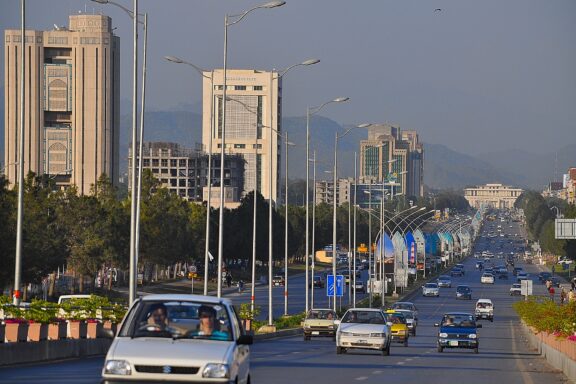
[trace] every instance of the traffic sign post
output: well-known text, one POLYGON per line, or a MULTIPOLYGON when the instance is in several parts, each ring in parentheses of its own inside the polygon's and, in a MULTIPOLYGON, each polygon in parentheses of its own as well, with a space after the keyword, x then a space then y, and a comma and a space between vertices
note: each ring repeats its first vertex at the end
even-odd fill
MULTIPOLYGON (((340 297, 343 296, 344 279, 344 275, 336 275, 336 296, 340 297)), ((327 290, 326 293, 328 297, 333 297, 334 295, 334 275, 328 275, 327 278, 327 282, 326 286, 327 290)))

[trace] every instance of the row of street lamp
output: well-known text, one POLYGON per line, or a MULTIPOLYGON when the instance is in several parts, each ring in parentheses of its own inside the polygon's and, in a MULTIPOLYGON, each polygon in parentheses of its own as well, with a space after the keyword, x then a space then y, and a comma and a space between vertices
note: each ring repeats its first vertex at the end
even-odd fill
MULTIPOLYGON (((147 50, 148 14, 138 13, 138 0, 133 0, 133 10, 129 9, 120 4, 110 0, 91 0, 101 4, 109 4, 119 7, 133 19, 133 77, 132 112, 131 217, 129 299, 131 304, 137 297, 137 270, 139 251, 140 217, 142 185, 142 167, 144 132, 147 50), (138 24, 143 24, 144 35, 142 73, 142 106, 140 120, 140 133, 138 142, 137 117, 138 24), (138 164, 136 162, 137 145, 139 141, 138 164)), ((218 281, 217 296, 221 298, 222 292, 221 280, 223 260, 224 216, 224 176, 226 127, 227 79, 228 43, 228 27, 239 23, 250 13, 258 9, 269 9, 283 6, 286 1, 271 1, 235 15, 225 15, 224 26, 224 50, 222 104, 222 123, 220 153, 220 189, 219 212, 218 253, 218 281)), ((314 179, 315 175, 316 154, 313 161, 310 157, 310 118, 329 104, 347 102, 349 97, 340 97, 325 102, 319 106, 306 108, 306 198, 305 281, 305 308, 310 310, 309 295, 309 254, 314 252, 314 233, 312 233, 312 249, 310 249, 309 231, 309 198, 310 162, 314 161, 314 179)), ((188 65, 203 77, 211 79, 211 114, 208 159, 208 197, 205 246, 204 294, 208 295, 208 267, 211 256, 209 249, 212 173, 212 139, 214 128, 214 70, 208 75, 206 70, 175 56, 166 56, 165 59, 173 63, 188 65)), ((272 102, 270 102, 270 127, 261 126, 270 129, 269 184, 269 247, 268 270, 269 293, 268 312, 269 325, 272 325, 272 308, 273 226, 272 222, 273 202, 273 169, 272 164, 273 142, 272 137, 274 133, 285 139, 286 149, 286 199, 288 195, 288 162, 288 135, 283 136, 273 128, 272 102)), ((20 285, 22 229, 23 162, 19 161, 19 187, 14 304, 18 304, 20 299, 20 285)), ((363 124, 350 128, 341 134, 335 133, 334 149, 333 188, 333 234, 332 251, 333 259, 332 272, 336 277, 337 192, 338 188, 337 157, 338 140, 344 137, 354 128, 367 128, 373 124, 363 124)), ((288 314, 288 248, 287 200, 286 202, 285 245, 285 267, 284 314, 288 314)), ((257 198, 255 185, 254 192, 254 215, 251 308, 254 309, 256 222, 256 202, 257 198)), ((273 80, 278 80, 295 67, 317 64, 321 60, 311 59, 291 66, 277 73, 273 80)), ((21 137, 23 137, 24 107, 24 93, 21 89, 21 137)), ((21 0, 22 8, 22 42, 24 42, 25 14, 25 0, 21 0)), ((356 244, 356 192, 354 198, 354 244, 356 244)), ((384 209, 382 206, 381 225, 381 234, 384 227, 384 209)), ((336 289, 334 289, 333 304, 336 310, 336 289)), ((20 143, 20 159, 23 153, 23 139, 20 143)), ((312 278, 314 278, 314 260, 312 259, 312 278)), ((354 269, 355 271, 356 250, 354 245, 354 269)), ((20 63, 24 64, 24 48, 20 63)), ((350 224, 349 222, 349 243, 351 243, 350 224)), ((357 178, 355 156, 355 179, 357 178)), ((355 283, 354 285, 354 305, 355 303, 355 283)), ((22 66, 22 77, 24 77, 24 70, 22 66)), ((25 85, 22 80, 21 88, 25 85)))

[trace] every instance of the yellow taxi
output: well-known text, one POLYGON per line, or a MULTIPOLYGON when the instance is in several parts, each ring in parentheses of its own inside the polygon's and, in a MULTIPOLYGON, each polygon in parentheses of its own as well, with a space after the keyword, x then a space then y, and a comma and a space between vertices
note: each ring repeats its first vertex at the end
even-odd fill
POLYGON ((390 327, 391 334, 391 338, 392 342, 402 343, 406 348, 408 345, 409 331, 406 319, 403 313, 393 310, 388 310, 385 312, 387 317, 387 321, 390 327))

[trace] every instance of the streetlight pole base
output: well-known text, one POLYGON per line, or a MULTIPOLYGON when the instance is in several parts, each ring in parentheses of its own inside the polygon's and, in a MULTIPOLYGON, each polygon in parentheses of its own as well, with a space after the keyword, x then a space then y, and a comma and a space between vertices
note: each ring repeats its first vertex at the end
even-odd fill
POLYGON ((399 296, 397 292, 393 292, 392 294, 392 298, 398 298, 398 296, 399 296))

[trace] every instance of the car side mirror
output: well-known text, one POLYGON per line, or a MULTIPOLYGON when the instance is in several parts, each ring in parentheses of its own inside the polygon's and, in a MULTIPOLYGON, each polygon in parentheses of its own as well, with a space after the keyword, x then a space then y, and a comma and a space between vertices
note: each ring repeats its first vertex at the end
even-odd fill
POLYGON ((434 323, 435 328, 436 327, 439 327, 441 325, 438 323, 434 323))
POLYGON ((253 343, 253 336, 251 335, 240 335, 237 340, 236 343, 238 345, 252 345, 253 343))
POLYGON ((99 328, 98 335, 96 335, 100 338, 104 338, 113 339, 115 335, 113 330, 108 328, 101 328, 100 330, 99 328))
POLYGON ((340 325, 341 321, 342 320, 337 319, 335 320, 334 321, 334 325, 340 325))
POLYGON ((482 328, 482 324, 478 324, 477 323, 476 328, 482 328))

